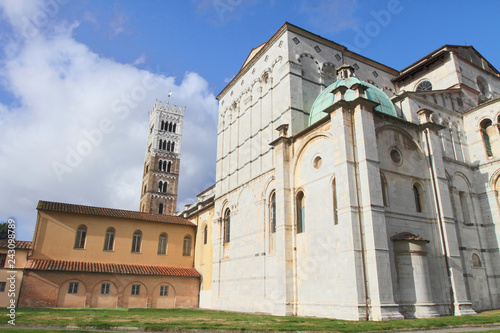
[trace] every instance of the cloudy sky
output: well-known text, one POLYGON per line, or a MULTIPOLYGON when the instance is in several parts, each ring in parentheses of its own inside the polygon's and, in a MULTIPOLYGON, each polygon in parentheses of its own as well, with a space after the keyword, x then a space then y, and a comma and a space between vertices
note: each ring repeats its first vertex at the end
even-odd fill
POLYGON ((267 0, 182 0, 177 1, 149 0, 74 0, 0 0, 0 222, 13 217, 17 222, 18 239, 31 240, 36 218, 37 200, 46 200, 136 210, 139 206, 142 171, 146 145, 148 114, 156 99, 164 101, 171 90, 171 103, 186 107, 178 204, 178 210, 195 199, 197 194, 213 183, 215 178, 216 126, 218 104, 215 97, 238 71, 251 49, 265 41, 286 21, 347 46, 352 50, 397 69, 401 69, 444 44, 473 44, 495 67, 500 68, 499 36, 496 21, 500 6, 498 2, 483 3, 480 7, 473 1, 454 1, 430 2, 403 0, 319 0, 315 1, 267 0))

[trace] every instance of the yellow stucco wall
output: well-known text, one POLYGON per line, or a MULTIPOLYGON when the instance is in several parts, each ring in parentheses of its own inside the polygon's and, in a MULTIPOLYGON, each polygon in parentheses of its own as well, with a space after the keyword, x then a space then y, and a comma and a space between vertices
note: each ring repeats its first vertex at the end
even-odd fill
POLYGON ((195 228, 190 226, 155 222, 77 214, 46 211, 39 211, 33 246, 33 254, 29 259, 43 259, 111 263, 172 266, 181 267, 193 267, 195 228), (85 225, 87 229, 85 249, 74 249, 76 232, 80 225, 85 225), (115 242, 113 251, 104 251, 104 245, 106 230, 111 227, 115 229, 115 242), (133 233, 139 229, 142 233, 142 247, 140 253, 131 253, 133 233), (161 233, 168 234, 167 254, 158 254, 158 241, 161 233), (186 235, 191 236, 192 242, 191 256, 183 256, 183 242, 186 235))
MULTIPOLYGON (((24 249, 15 249, 15 258, 14 256, 15 264, 13 269, 9 265, 13 262, 9 262, 10 257, 8 255, 6 259, 5 266, 0 268, 0 282, 6 282, 6 284, 4 292, 0 292, 0 307, 6 307, 10 305, 10 300, 13 299, 15 300, 16 304, 19 297, 19 293, 23 276, 23 269, 26 265, 28 252, 30 250, 24 249), (13 275, 15 276, 14 280, 10 279, 13 275)), ((0 253, 4 253, 8 254, 8 248, 0 248, 0 253)))
POLYGON ((214 204, 199 212, 194 216, 190 218, 190 221, 197 224, 197 237, 195 247, 195 267, 202 276, 203 280, 201 286, 201 291, 211 290, 212 281, 212 257, 213 249, 211 233, 212 231, 212 222, 214 214, 214 204), (205 224, 207 227, 207 243, 204 245, 204 232, 205 224))

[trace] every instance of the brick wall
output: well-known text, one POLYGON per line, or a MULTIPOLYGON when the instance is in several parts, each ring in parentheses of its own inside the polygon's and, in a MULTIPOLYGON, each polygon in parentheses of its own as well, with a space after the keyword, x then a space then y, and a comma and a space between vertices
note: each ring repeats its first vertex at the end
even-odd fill
POLYGON ((161 307, 194 308, 198 307, 199 278, 187 277, 132 275, 125 275, 101 273, 57 272, 26 270, 19 301, 19 307, 49 307, 78 306, 74 304, 83 304, 87 307, 105 306, 110 307, 161 307), (78 294, 68 297, 67 286, 70 281, 79 282, 78 294), (101 283, 110 283, 112 288, 110 296, 100 295, 101 283), (131 284, 141 284, 140 296, 130 296, 131 284), (169 296, 159 296, 160 285, 168 285, 169 296))

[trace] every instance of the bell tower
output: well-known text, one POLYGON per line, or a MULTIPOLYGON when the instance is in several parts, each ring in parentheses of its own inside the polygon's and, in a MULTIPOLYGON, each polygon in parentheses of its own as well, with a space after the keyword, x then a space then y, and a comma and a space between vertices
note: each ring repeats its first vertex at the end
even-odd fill
POLYGON ((149 213, 160 214, 173 215, 176 211, 179 172, 180 168, 180 154, 183 124, 183 120, 185 107, 170 106, 169 102, 162 105, 162 102, 157 100, 153 108, 149 113, 149 125, 141 192, 140 211, 149 213))

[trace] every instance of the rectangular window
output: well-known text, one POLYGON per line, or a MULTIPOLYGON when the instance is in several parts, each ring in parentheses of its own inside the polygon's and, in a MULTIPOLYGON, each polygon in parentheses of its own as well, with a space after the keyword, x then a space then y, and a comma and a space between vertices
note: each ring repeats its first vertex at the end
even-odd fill
POLYGON ((78 288, 79 282, 70 282, 69 285, 68 290, 68 294, 77 294, 78 292, 78 288))
POLYGON ((131 286, 131 295, 134 296, 139 296, 140 294, 140 286, 139 284, 135 284, 131 286))
POLYGON ((0 256, 0 268, 3 268, 5 266, 6 258, 7 254, 5 253, 1 253, 0 256))
POLYGON ((4 292, 5 291, 6 283, 7 282, 0 282, 0 292, 4 292))
POLYGON ((102 283, 101 286, 101 295, 109 295, 110 293, 110 283, 102 283))
POLYGON ((168 296, 168 286, 161 286, 160 289, 160 296, 168 296))

